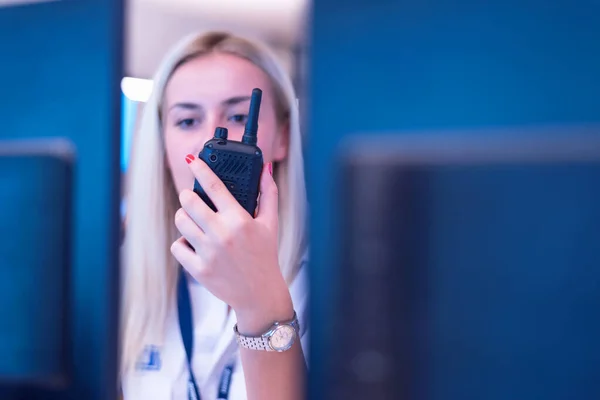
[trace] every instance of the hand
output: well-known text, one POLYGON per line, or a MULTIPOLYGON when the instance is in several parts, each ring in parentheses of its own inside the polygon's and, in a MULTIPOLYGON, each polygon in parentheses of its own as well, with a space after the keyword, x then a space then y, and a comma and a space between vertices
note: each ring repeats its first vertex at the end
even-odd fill
POLYGON ((265 165, 261 176, 259 204, 256 217, 252 218, 231 194, 223 183, 204 161, 188 156, 189 167, 219 212, 212 211, 195 192, 188 189, 181 192, 179 197, 182 207, 175 213, 175 225, 183 236, 171 245, 171 253, 191 275, 217 297, 232 307, 238 319, 238 329, 245 334, 260 333, 277 320, 288 320, 294 313, 289 291, 280 270, 278 260, 278 191, 272 176, 270 164, 265 165))

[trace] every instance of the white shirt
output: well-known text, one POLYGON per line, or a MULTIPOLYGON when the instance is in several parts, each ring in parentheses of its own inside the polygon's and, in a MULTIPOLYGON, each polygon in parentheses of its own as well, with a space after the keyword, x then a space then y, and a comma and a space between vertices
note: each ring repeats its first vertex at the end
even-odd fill
MULTIPOLYGON (((233 371, 229 393, 229 400, 247 400, 243 370, 233 328, 236 322, 234 312, 228 312, 227 306, 197 282, 190 282, 189 286, 193 312, 194 326, 194 347, 192 361, 193 371, 202 400, 216 400, 218 393, 218 388, 224 368, 233 362, 233 371)), ((145 344, 145 354, 140 355, 140 359, 146 360, 146 367, 136 369, 123 378, 122 384, 124 400, 188 400, 187 384, 189 376, 185 352, 179 328, 177 308, 169 314, 166 340, 163 346, 158 347, 150 343, 145 344)), ((300 336, 305 358, 308 354, 308 283, 307 268, 304 263, 290 287, 291 298, 300 323, 300 336)))

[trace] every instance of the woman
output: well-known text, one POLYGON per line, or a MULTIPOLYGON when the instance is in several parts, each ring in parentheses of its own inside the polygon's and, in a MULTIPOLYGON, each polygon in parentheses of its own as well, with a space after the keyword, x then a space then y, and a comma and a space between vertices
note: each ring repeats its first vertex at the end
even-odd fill
POLYGON ((185 39, 168 54, 155 76, 153 92, 146 105, 133 147, 127 190, 127 229, 124 242, 121 359, 121 381, 124 399, 261 399, 303 399, 306 370, 307 311, 306 242, 305 234, 306 198, 298 109, 291 81, 272 53, 260 44, 225 33, 214 32, 185 39), (209 167, 197 157, 205 142, 213 136, 216 127, 228 127, 230 139, 240 141, 249 108, 249 97, 255 87, 263 91, 259 118, 258 145, 262 149, 265 166, 261 176, 259 204, 254 219, 239 205, 209 167), (193 191, 194 178, 198 180, 218 209, 215 214, 193 191), (273 335, 273 327, 282 327, 273 335), (280 351, 268 351, 278 346, 280 351))

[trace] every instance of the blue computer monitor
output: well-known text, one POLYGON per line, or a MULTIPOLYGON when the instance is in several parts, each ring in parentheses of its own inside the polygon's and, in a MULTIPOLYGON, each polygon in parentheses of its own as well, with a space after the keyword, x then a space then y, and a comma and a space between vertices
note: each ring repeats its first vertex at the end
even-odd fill
POLYGON ((0 319, 0 386, 14 388, 37 388, 43 391, 54 391, 65 390, 72 380, 71 367, 72 320, 71 312, 73 228, 73 185, 75 152, 70 142, 63 140, 0 141, 0 222, 2 239, 0 243, 0 319))
POLYGON ((537 129, 509 129, 469 132, 367 134, 353 138, 342 147, 338 173, 335 264, 325 293, 322 286, 312 286, 312 301, 330 300, 332 307, 322 301, 312 323, 323 323, 325 335, 313 338, 311 361, 320 373, 312 376, 312 399, 413 399, 430 400, 453 399, 529 399, 600 398, 600 382, 597 371, 600 360, 600 320, 596 317, 600 304, 600 127, 551 127, 537 129))

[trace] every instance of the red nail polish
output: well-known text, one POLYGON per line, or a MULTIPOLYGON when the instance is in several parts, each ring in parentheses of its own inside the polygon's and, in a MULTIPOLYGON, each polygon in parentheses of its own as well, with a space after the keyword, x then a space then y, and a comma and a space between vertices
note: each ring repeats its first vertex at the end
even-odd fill
POLYGON ((268 165, 268 168, 271 175, 273 175, 273 167, 271 161, 268 165))
POLYGON ((189 164, 196 158, 191 154, 187 154, 189 155, 186 155, 185 159, 188 164, 189 164))

